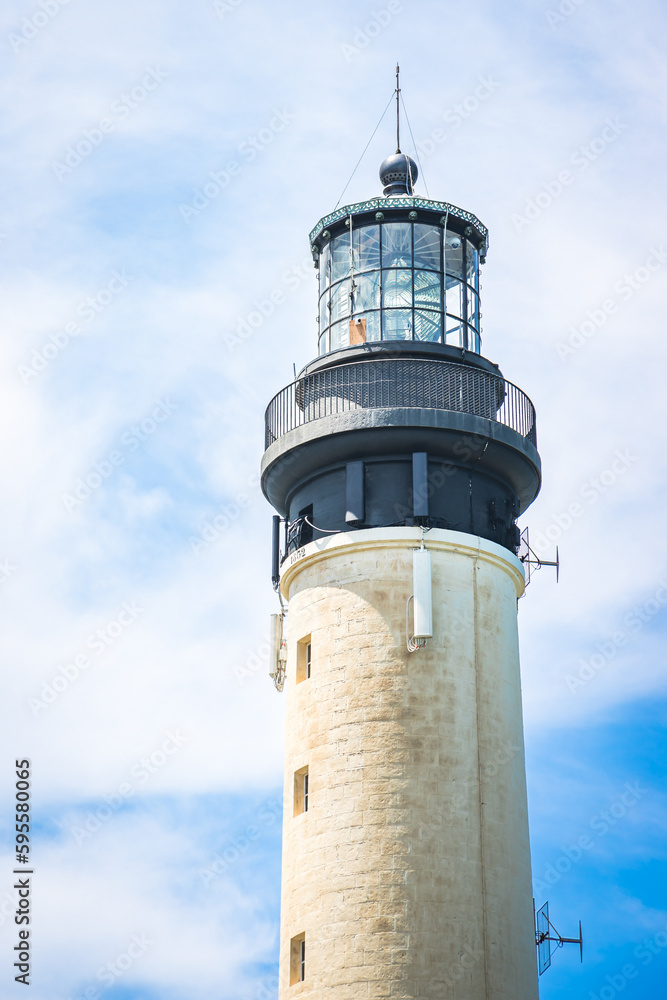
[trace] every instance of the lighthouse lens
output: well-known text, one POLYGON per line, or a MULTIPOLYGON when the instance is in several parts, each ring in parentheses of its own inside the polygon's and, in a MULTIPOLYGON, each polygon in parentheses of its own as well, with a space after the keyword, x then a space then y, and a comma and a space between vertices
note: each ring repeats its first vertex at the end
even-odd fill
POLYGON ((407 269, 391 269, 383 272, 382 305, 386 308, 399 307, 404 306, 409 308, 412 304, 412 271, 407 269))
POLYGON ((354 345, 381 340, 407 340, 453 345, 478 352, 480 343, 479 252, 472 241, 452 230, 418 221, 376 222, 357 226, 353 216, 348 218, 345 230, 322 244, 320 251, 319 354, 354 345))
POLYGON ((408 223, 390 223, 383 226, 382 245, 382 267, 412 267, 412 225, 408 223))
POLYGON ((434 309, 441 309, 441 283, 440 274, 429 271, 414 270, 414 300, 415 306, 423 306, 434 309))
POLYGON ((439 312, 420 310, 415 309, 415 339, 424 342, 441 342, 442 338, 442 316, 439 312))
POLYGON ((414 224, 414 267, 437 271, 441 269, 440 253, 441 241, 440 230, 426 225, 414 224))
POLYGON ((380 276, 378 271, 369 275, 360 275, 355 278, 354 307, 355 314, 357 313, 380 308, 380 276))
POLYGON ((412 310, 408 309, 390 309, 383 312, 383 339, 388 340, 412 340, 412 310))
POLYGON ((353 234, 353 250, 354 270, 361 271, 379 269, 380 265, 380 243, 379 226, 375 225, 356 229, 353 234))

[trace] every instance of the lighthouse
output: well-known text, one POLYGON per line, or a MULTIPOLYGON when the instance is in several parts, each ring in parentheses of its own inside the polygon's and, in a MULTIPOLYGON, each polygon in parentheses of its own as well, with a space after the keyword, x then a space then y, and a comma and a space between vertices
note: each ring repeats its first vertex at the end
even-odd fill
POLYGON ((317 355, 268 403, 261 488, 274 509, 273 579, 282 605, 273 622, 273 676, 286 701, 286 727, 279 1000, 537 1000, 537 981, 517 629, 517 601, 525 588, 516 521, 537 495, 541 481, 534 408, 530 400, 481 350, 479 272, 488 252, 488 230, 471 212, 415 194, 418 165, 399 146, 380 166, 381 195, 336 209, 318 222, 309 236, 318 279, 317 355))

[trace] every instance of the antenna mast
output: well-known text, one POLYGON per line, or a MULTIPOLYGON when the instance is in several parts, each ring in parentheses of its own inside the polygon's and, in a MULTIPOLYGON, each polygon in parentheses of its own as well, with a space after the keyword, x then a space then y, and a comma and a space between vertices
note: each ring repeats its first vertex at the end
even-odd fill
POLYGON ((397 147, 396 152, 400 153, 400 113, 399 106, 400 94, 399 75, 400 69, 397 62, 396 69, 396 106, 397 128, 397 147))

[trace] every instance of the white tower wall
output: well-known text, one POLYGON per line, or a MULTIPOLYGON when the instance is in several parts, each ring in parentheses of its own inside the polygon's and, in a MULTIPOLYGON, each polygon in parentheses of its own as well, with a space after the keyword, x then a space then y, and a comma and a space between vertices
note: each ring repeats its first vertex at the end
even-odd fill
POLYGON ((376 1000, 537 1000, 537 992, 517 630, 517 599, 524 587, 522 564, 496 543, 463 533, 434 529, 423 535, 432 560, 433 638, 414 654, 406 650, 406 603, 413 587, 413 550, 421 545, 422 529, 405 527, 353 531, 307 545, 284 563, 280 588, 290 604, 286 685, 287 719, 279 1000, 376 1000), (291 983, 301 956, 301 935, 305 941, 305 980, 291 983), (305 677, 305 643, 311 643, 310 677, 305 677), (303 776, 308 769, 308 810, 303 809, 303 776))

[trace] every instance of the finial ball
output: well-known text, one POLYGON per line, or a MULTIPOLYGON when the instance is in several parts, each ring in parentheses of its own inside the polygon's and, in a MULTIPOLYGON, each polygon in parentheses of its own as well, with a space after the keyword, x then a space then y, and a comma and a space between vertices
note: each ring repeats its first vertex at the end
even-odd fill
POLYGON ((385 196, 396 195, 412 195, 418 175, 418 168, 414 160, 406 154, 399 152, 389 156, 382 162, 379 172, 380 180, 383 186, 385 196))

